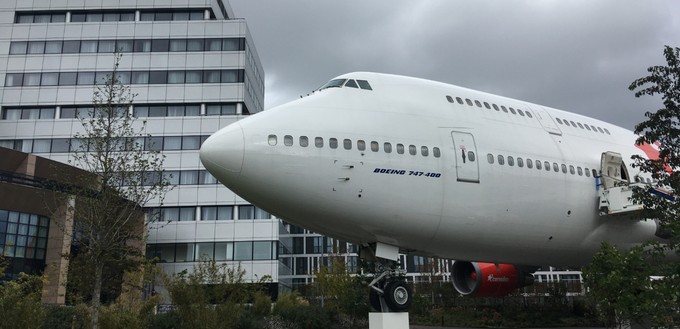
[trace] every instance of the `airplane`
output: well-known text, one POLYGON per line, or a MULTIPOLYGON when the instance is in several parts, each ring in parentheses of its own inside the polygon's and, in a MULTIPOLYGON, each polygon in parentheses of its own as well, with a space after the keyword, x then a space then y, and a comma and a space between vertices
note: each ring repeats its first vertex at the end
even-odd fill
POLYGON ((233 192, 282 219, 315 232, 360 245, 360 257, 379 261, 382 270, 369 285, 372 306, 381 311, 405 311, 412 301, 412 291, 398 276, 398 252, 455 259, 450 272, 455 289, 463 295, 501 296, 533 282, 531 274, 540 266, 579 267, 589 262, 604 240, 626 249, 644 241, 665 239, 662 228, 653 220, 630 220, 642 207, 628 201, 634 186, 653 187, 650 176, 631 166, 631 155, 658 157, 656 145, 635 145, 637 136, 629 130, 582 115, 439 82, 403 76, 356 71, 334 78, 310 95, 242 119, 214 133, 202 145, 199 157, 207 170, 233 192))

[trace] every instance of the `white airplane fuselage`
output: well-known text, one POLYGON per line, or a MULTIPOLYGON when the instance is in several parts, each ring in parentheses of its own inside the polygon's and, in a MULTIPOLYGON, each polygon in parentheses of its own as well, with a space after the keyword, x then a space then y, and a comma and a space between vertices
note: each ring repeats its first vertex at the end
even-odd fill
POLYGON ((632 154, 646 155, 634 145, 636 137, 631 131, 588 117, 464 88, 420 79, 372 73, 350 73, 337 78, 369 81, 372 90, 346 87, 322 89, 309 96, 249 117, 226 127, 211 136, 201 147, 201 161, 217 179, 243 198, 285 220, 322 234, 359 244, 379 242, 399 247, 403 251, 459 260, 532 265, 575 266, 587 263, 604 240, 623 247, 654 239, 657 227, 654 222, 598 215, 597 179, 592 174, 593 168, 599 172, 601 153, 612 150, 621 154, 631 178, 639 172, 630 166, 632 154), (575 126, 556 123, 557 118, 574 122, 575 126), (398 145, 404 145, 403 155, 398 152, 398 145), (337 148, 332 148, 332 139, 337 139, 337 148))

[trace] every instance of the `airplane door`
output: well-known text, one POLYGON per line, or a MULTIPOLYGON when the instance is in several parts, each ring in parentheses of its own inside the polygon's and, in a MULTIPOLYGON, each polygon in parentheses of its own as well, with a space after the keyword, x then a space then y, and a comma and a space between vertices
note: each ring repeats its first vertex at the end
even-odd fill
POLYGON ((473 135, 469 133, 459 132, 454 131, 451 133, 453 141, 456 165, 457 180, 463 182, 479 183, 478 157, 477 154, 476 147, 473 135))
POLYGON ((533 110, 534 113, 539 122, 543 127, 545 131, 549 133, 554 135, 561 136, 562 132, 559 128, 555 123, 552 118, 547 111, 540 106, 536 105, 530 106, 532 107, 526 106, 533 110))

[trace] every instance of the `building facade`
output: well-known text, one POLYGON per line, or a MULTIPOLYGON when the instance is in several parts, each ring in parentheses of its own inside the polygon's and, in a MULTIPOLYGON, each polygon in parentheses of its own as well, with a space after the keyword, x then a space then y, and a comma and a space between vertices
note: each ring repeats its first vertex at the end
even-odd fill
MULTIPOLYGON (((198 154, 201 142, 219 129, 244 117, 263 110, 264 88, 264 73, 245 20, 236 18, 227 2, 220 0, 36 0, 32 1, 8 0, 0 3, 0 146, 25 152, 66 163, 73 159, 74 135, 82 130, 81 118, 92 112, 93 93, 114 69, 116 54, 120 54, 118 77, 135 95, 132 106, 128 110, 141 121, 145 121, 147 137, 144 142, 147 149, 160 150, 165 156, 164 168, 175 188, 167 194, 162 203, 150 204, 149 212, 160 220, 150 226, 147 253, 151 257, 157 257, 165 271, 171 274, 192 269, 196 261, 205 258, 240 265, 246 271, 245 280, 273 279, 272 290, 278 290, 280 274, 288 274, 289 268, 279 261, 279 232, 284 229, 279 220, 237 196, 216 181, 201 165, 198 154)), ((4 257, 17 257, 16 250, 4 249, 4 257)))

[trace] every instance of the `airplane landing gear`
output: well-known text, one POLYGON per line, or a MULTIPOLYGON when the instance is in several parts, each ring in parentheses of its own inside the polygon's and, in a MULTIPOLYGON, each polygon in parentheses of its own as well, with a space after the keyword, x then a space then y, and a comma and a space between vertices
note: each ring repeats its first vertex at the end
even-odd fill
POLYGON ((405 271, 399 268, 397 263, 393 261, 378 260, 376 267, 376 276, 368 285, 370 289, 369 296, 369 300, 370 304, 375 310, 383 312, 403 312, 408 310, 412 302, 412 290, 408 284, 402 279, 405 271))

